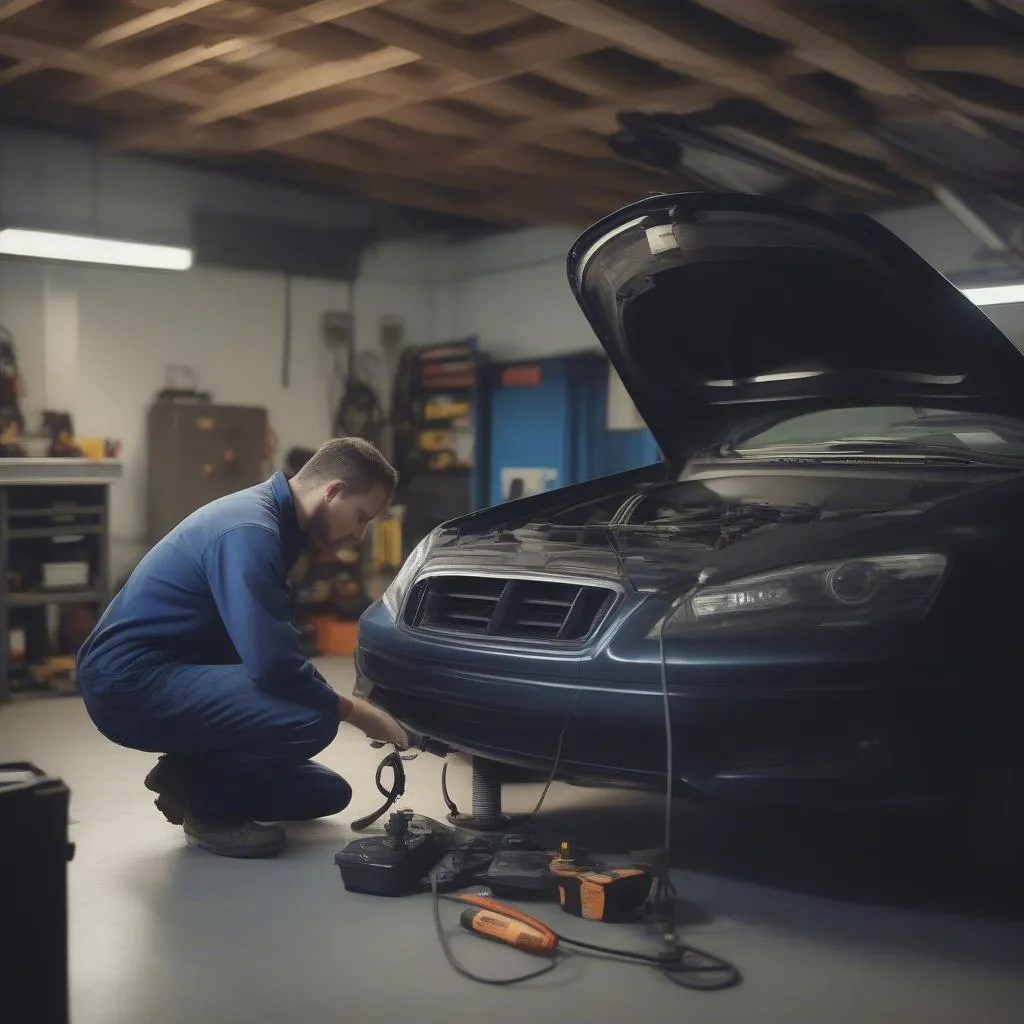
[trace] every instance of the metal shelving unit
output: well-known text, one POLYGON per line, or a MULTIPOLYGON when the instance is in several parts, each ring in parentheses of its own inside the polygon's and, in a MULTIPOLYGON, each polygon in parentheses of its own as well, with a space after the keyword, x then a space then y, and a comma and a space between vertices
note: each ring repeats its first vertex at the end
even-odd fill
POLYGON ((94 461, 54 458, 0 458, 0 701, 8 698, 11 691, 11 613, 64 605, 94 604, 98 615, 109 599, 109 486, 122 475, 121 463, 111 460, 94 461), (67 586, 48 585, 42 565, 60 560, 59 553, 63 544, 73 545, 74 563, 86 565, 86 579, 67 586))

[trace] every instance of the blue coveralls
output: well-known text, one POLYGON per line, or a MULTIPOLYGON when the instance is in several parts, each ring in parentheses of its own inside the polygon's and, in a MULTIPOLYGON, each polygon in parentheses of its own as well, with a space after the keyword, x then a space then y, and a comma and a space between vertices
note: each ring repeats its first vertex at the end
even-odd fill
POLYGON ((304 654, 290 620, 286 576, 305 543, 287 479, 278 471, 266 482, 216 500, 193 513, 148 552, 106 610, 77 655, 77 677, 86 708, 102 735, 129 748, 168 754, 183 774, 189 810, 200 820, 302 820, 339 812, 351 801, 351 790, 343 778, 310 760, 333 740, 341 723, 338 697, 304 654))

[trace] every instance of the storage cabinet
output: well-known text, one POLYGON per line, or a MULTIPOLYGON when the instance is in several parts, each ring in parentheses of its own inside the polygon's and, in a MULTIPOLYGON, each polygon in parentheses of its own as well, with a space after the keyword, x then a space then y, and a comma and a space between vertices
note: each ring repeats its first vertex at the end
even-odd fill
POLYGON ((266 445, 268 420, 265 408, 167 400, 157 402, 149 409, 147 448, 147 539, 152 546, 192 512, 217 498, 261 482, 266 476, 266 445))
MULTIPOLYGON (((0 700, 10 695, 12 678, 49 654, 47 609, 52 607, 88 609, 90 620, 98 617, 109 597, 109 485, 121 475, 121 464, 111 461, 92 462, 80 459, 9 459, 0 459, 0 700)), ((69 648, 56 653, 73 655, 73 645, 68 641, 58 645, 69 648)))
POLYGON ((485 378, 486 401, 480 405, 488 420, 485 431, 490 439, 486 496, 491 504, 584 481, 657 461, 659 456, 654 439, 646 428, 610 429, 608 422, 609 361, 600 354, 584 353, 489 365, 485 378))

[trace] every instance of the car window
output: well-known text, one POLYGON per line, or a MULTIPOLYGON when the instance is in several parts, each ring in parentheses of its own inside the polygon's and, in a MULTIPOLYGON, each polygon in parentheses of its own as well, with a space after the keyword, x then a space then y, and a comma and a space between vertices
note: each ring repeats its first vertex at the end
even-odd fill
POLYGON ((996 416, 941 409, 925 409, 907 406, 878 406, 825 410, 793 417, 735 442, 735 449, 742 452, 769 447, 821 445, 871 440, 897 443, 930 444, 962 448, 977 452, 1009 456, 1024 455, 1024 422, 996 416))

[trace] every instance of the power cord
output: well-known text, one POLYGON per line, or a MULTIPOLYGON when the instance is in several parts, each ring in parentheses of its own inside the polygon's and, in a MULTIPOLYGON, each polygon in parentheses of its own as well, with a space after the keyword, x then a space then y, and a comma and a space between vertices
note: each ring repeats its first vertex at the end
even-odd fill
POLYGON ((681 942, 678 936, 676 917, 677 893, 670 877, 671 861, 674 788, 674 754, 671 709, 664 636, 667 625, 683 603, 694 595, 706 577, 702 574, 696 586, 672 602, 661 620, 658 631, 660 678, 664 718, 666 751, 665 766, 666 773, 662 862, 652 901, 652 911, 656 918, 660 915, 664 940, 671 950, 663 956, 671 963, 664 966, 664 972, 669 980, 682 987, 704 990, 718 990, 736 986, 742 979, 739 969, 729 962, 681 942), (702 977, 700 981, 695 980, 694 975, 702 977))
MULTIPOLYGON (((538 814, 544 803, 557 774, 561 761, 564 743, 569 723, 572 718, 571 711, 564 719, 557 744, 551 769, 539 798, 533 809, 525 814, 513 819, 509 823, 508 828, 516 827, 530 820, 538 814)), ((442 796, 451 815, 454 824, 460 812, 451 796, 447 787, 447 771, 449 763, 446 759, 442 767, 441 780, 442 796)))
POLYGON ((658 630, 660 682, 662 694, 665 738, 665 780, 664 827, 662 858, 657 885, 653 900, 653 912, 666 914, 668 919, 663 921, 665 941, 673 945, 677 942, 675 922, 675 893, 670 880, 674 787, 674 755, 671 713, 664 635, 666 626, 687 596, 683 595, 672 602, 662 619, 658 630))

